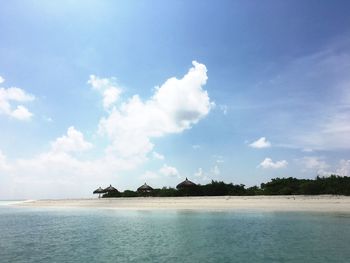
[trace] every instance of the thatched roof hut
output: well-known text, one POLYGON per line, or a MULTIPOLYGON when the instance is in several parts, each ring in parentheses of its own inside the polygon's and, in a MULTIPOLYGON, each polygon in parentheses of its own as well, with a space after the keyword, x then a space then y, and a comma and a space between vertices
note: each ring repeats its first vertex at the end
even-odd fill
POLYGON ((100 187, 94 191, 93 190, 93 194, 98 194, 105 193, 105 190, 100 187))
POLYGON ((196 184, 191 181, 187 179, 187 176, 185 180, 186 181, 184 181, 180 183, 175 187, 178 189, 185 189, 190 188, 196 186, 196 184))
POLYGON ((104 193, 106 193, 105 190, 100 187, 94 191, 93 190, 93 194, 99 194, 99 199, 100 197, 100 195, 104 193))
POLYGON ((154 190, 153 189, 153 188, 148 185, 145 183, 136 190, 139 192, 144 193, 148 193, 154 190))
POLYGON ((117 189, 110 185, 110 186, 104 189, 105 192, 108 193, 112 193, 110 192, 116 193, 114 192, 119 192, 117 189))

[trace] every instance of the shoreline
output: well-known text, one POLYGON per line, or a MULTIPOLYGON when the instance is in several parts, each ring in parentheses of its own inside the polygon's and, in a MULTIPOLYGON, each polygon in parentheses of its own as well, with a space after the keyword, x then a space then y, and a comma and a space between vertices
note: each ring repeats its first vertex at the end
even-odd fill
POLYGON ((36 200, 30 200, 19 203, 13 204, 13 206, 21 207, 60 208, 81 208, 129 210, 171 210, 224 211, 283 211, 335 212, 350 213, 350 196, 324 195, 309 196, 293 195, 291 196, 221 196, 199 197, 145 197, 90 199, 58 199, 36 200))

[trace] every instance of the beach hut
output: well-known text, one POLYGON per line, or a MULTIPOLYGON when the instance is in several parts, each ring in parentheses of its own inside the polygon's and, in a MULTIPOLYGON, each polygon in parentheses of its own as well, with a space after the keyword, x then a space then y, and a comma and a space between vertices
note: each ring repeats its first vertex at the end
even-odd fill
POLYGON ((108 197, 120 197, 120 193, 116 188, 111 185, 110 186, 104 189, 105 194, 102 196, 103 198, 108 197))
POLYGON ((93 190, 93 194, 99 194, 99 199, 100 197, 100 195, 106 192, 105 191, 105 190, 100 187, 94 191, 93 190))
POLYGON ((107 193, 119 193, 119 191, 117 189, 110 185, 110 186, 104 189, 104 192, 107 193))
POLYGON ((148 185, 145 183, 136 190, 140 193, 149 193, 154 190, 153 189, 153 188, 148 185))
POLYGON ((191 181, 187 179, 187 176, 185 180, 185 181, 182 182, 177 185, 176 188, 180 190, 181 189, 188 189, 193 187, 197 185, 191 181))

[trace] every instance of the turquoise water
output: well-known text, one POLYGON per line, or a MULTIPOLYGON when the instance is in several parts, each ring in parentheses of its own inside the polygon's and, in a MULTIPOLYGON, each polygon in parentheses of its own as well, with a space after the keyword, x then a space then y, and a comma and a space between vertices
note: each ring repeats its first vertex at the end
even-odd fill
POLYGON ((350 262, 350 214, 281 213, 263 212, 197 212, 175 211, 126 211, 91 209, 46 209, 16 208, 0 205, 0 262, 168 262, 282 262, 350 262))

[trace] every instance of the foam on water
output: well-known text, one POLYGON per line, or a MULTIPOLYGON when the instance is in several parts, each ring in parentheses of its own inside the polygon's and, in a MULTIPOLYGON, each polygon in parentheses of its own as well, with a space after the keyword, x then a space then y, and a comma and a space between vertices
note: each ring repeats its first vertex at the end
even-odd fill
POLYGON ((0 200, 0 206, 6 206, 20 203, 33 201, 35 200, 0 200))

